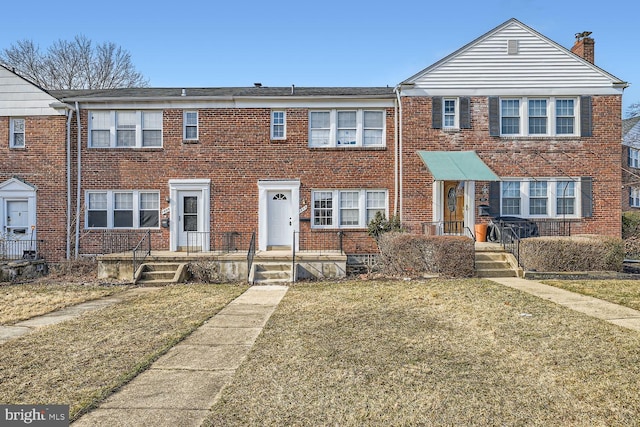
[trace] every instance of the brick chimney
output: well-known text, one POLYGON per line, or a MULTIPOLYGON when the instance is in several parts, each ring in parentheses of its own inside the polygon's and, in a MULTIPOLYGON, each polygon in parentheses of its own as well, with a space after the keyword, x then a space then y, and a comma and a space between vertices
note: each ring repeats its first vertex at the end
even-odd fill
POLYGON ((595 63, 595 40, 589 36, 591 32, 576 33, 576 41, 574 45, 571 49, 572 52, 581 57, 587 61, 593 64, 595 63))

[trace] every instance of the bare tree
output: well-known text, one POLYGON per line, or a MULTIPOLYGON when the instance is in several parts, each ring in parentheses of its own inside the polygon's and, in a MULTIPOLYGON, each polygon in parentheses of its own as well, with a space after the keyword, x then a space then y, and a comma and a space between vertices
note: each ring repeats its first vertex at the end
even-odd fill
POLYGON ((625 114, 627 118, 636 117, 636 116, 640 116, 640 102, 635 102, 627 107, 626 114, 625 114))
POLYGON ((129 52, 110 42, 95 44, 84 36, 79 34, 72 41, 62 40, 55 41, 44 53, 32 40, 21 40, 0 52, 0 63, 15 71, 22 76, 31 80, 38 85, 46 89, 54 90, 65 89, 104 89, 128 87, 148 87, 148 80, 134 68, 129 52))

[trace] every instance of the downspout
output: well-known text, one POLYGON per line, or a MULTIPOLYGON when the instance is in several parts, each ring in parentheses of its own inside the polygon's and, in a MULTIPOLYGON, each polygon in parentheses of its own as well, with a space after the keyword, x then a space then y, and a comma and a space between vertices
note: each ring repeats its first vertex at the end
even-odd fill
POLYGON ((77 180, 76 209, 75 232, 75 259, 78 259, 79 247, 79 228, 80 224, 81 202, 81 153, 82 149, 81 134, 81 123, 79 105, 77 101, 75 103, 77 126, 77 180))
POLYGON ((398 105, 397 118, 397 123, 396 166, 396 198, 394 210, 399 216, 400 223, 402 223, 403 215, 403 186, 402 182, 403 178, 403 167, 402 150, 403 134, 402 129, 403 113, 400 90, 401 92, 401 85, 397 85, 394 89, 396 96, 398 105))
POLYGON ((398 91, 398 85, 394 89, 394 93, 396 93, 396 96, 394 114, 395 129, 394 138, 394 199, 393 216, 396 216, 398 213, 398 201, 399 197, 398 192, 399 185, 398 178, 398 164, 399 158, 398 154, 399 132, 399 116, 398 111, 400 107, 400 101, 398 91))
POLYGON ((66 238, 66 259, 69 260, 71 255, 71 215, 72 211, 71 168, 71 122, 74 110, 72 109, 67 109, 66 138, 66 165, 67 187, 66 195, 67 197, 67 215, 66 238))

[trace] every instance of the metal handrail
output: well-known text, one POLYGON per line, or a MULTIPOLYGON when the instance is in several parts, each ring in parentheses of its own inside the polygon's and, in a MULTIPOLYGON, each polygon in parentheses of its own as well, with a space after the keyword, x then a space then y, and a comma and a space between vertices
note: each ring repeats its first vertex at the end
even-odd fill
POLYGON ((150 230, 147 230, 142 238, 134 248, 132 252, 133 252, 133 279, 135 282, 135 275, 138 267, 143 263, 147 256, 150 256, 151 252, 151 234, 150 230), (144 256, 140 259, 136 254, 141 251, 144 250, 144 256), (146 241, 147 248, 142 249, 146 241))
POLYGON ((256 235, 255 231, 253 231, 247 255, 247 281, 249 282, 250 278, 251 270, 256 251, 255 248, 255 243, 256 235))

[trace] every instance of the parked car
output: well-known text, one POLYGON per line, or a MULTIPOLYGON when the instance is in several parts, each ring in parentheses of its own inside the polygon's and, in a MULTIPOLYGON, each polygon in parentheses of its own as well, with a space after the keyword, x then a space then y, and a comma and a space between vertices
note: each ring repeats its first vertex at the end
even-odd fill
POLYGON ((504 241, 511 242, 516 237, 520 239, 530 237, 535 237, 539 236, 539 232, 537 224, 533 221, 529 219, 511 216, 503 216, 501 217, 497 217, 489 223, 487 231, 487 240, 490 242, 500 242, 504 241))

